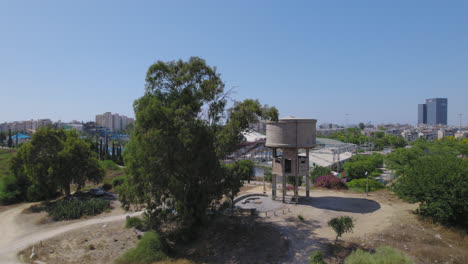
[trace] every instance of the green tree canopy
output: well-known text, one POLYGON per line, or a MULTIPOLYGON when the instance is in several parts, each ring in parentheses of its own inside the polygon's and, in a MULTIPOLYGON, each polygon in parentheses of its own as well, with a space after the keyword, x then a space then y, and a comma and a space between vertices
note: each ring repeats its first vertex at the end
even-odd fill
POLYGON ((383 165, 383 155, 376 153, 370 155, 357 155, 352 157, 348 162, 344 163, 344 169, 346 173, 346 177, 351 180, 354 179, 364 178, 367 171, 369 175, 374 171, 383 165))
POLYGON ((394 187, 397 194, 411 202, 419 202, 420 205, 418 210, 421 214, 431 216, 437 221, 446 224, 453 224, 468 227, 468 160, 463 159, 447 155, 436 154, 434 155, 427 155, 416 159, 399 178, 394 187))
POLYGON ((124 152, 124 159, 129 173, 127 183, 121 188, 124 207, 133 204, 144 203, 148 208, 147 213, 157 229, 160 223, 172 218, 172 223, 178 223, 180 228, 189 228, 203 222, 208 207, 215 201, 219 200, 223 195, 237 189, 231 184, 240 185, 240 181, 229 178, 236 174, 230 173, 220 163, 237 149, 243 138, 241 132, 247 128, 249 124, 260 119, 278 120, 278 111, 273 107, 263 106, 256 100, 247 100, 235 103, 232 109, 226 110, 228 95, 224 90, 224 84, 215 68, 207 65, 203 59, 193 57, 186 61, 181 60, 166 62, 159 61, 149 67, 146 77, 146 94, 134 102, 136 121, 131 138, 124 152))
POLYGON ((386 157, 386 164, 390 169, 394 170, 397 176, 399 177, 393 187, 397 194, 401 197, 411 202, 419 202, 420 206, 418 211, 423 215, 430 216, 437 221, 447 224, 461 225, 468 228, 468 184, 468 161, 463 158, 463 150, 465 142, 452 140, 432 141, 418 140, 413 143, 411 148, 405 149, 398 149, 386 157))
POLYGON ((49 198, 54 195, 59 189, 66 194, 70 194, 70 184, 74 183, 82 186, 86 180, 98 182, 102 179, 104 172, 100 166, 89 144, 82 140, 75 131, 56 130, 44 127, 39 129, 33 136, 31 141, 22 144, 18 151, 17 155, 12 158, 10 165, 11 170, 16 179, 16 183, 19 187, 21 195, 24 199, 31 200, 39 200, 49 198))

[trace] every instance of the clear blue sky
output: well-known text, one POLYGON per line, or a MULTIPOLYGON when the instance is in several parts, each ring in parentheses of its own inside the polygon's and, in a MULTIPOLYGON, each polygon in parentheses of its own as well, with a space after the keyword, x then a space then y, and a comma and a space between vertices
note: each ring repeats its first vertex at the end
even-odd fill
POLYGON ((132 102, 143 94, 145 73, 149 65, 158 60, 187 59, 191 56, 201 56, 210 65, 217 67, 228 87, 235 87, 235 99, 256 98, 264 103, 278 107, 282 116, 291 115, 319 119, 318 123, 327 122, 344 123, 346 112, 350 123, 371 121, 375 123, 385 122, 416 123, 417 103, 423 103, 426 98, 447 97, 449 101, 449 123, 458 124, 458 113, 464 113, 464 124, 468 122, 468 1, 243 1, 8 1, 0 1, 0 122, 35 118, 51 118, 55 120, 94 120, 95 114, 110 111, 133 116, 132 102))

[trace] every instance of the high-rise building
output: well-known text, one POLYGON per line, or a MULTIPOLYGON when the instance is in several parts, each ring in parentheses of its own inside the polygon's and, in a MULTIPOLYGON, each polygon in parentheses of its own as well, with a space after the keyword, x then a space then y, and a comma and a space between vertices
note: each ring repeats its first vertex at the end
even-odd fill
POLYGON ((445 125, 447 125, 447 108, 448 110, 447 98, 435 98, 431 99, 427 99, 426 101, 427 115, 427 124, 434 125, 440 124, 445 125))
POLYGON ((418 124, 427 124, 427 109, 426 104, 418 104, 418 124))
POLYGON ((447 98, 433 98, 431 99, 426 99, 426 104, 418 104, 418 123, 422 124, 437 125, 441 124, 442 125, 447 125, 447 116, 448 102, 447 98))

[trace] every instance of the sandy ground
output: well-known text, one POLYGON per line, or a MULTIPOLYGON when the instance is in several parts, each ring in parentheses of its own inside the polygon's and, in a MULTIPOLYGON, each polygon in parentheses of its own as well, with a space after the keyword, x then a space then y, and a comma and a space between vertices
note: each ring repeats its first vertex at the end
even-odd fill
MULTIPOLYGON (((15 264, 20 263, 16 256, 19 251, 29 246, 56 236, 63 233, 92 225, 122 220, 129 214, 116 214, 119 210, 109 213, 105 213, 88 219, 82 220, 55 222, 44 224, 40 224, 45 221, 43 213, 28 213, 26 209, 35 204, 33 203, 26 203, 14 206, 0 213, 0 263, 5 264, 15 264)), ((133 213, 132 215, 138 215, 142 213, 133 213)))
MULTIPOLYGON (((346 215, 355 218, 355 227, 353 233, 345 234, 340 241, 370 249, 383 245, 387 245, 398 248, 415 259, 417 263, 468 263, 468 238, 440 226, 423 222, 413 213, 417 206, 403 202, 387 191, 372 192, 367 197, 365 193, 319 189, 311 190, 311 198, 305 198, 305 193, 303 188, 300 193, 301 198, 298 204, 290 203, 292 192, 288 193, 288 203, 267 212, 262 212, 253 221, 246 224, 224 222, 211 226, 212 232, 207 232, 207 236, 214 234, 220 235, 200 239, 190 247, 181 256, 199 263, 307 263, 311 253, 316 250, 324 250, 335 238, 335 233, 327 225, 328 220, 334 217, 346 215)), ((116 210, 112 215, 102 215, 92 219, 58 223, 39 224, 43 216, 30 214, 23 212, 30 204, 23 204, 0 212, 0 263, 16 263, 15 254, 20 250, 43 241, 46 246, 38 250, 54 263, 108 263, 135 242, 130 230, 124 230, 122 221, 126 215, 116 210), (116 221, 105 229, 101 223, 116 221), (90 244, 96 246, 96 250, 90 249, 90 244)), ((263 193, 263 185, 250 185, 242 187, 242 193, 263 193)), ((329 263, 341 263, 342 259, 327 257, 329 263)), ((31 247, 24 252, 30 255, 31 247)))
MULTIPOLYGON (((353 217, 356 223, 353 232, 343 235, 342 240, 348 240, 354 237, 363 237, 372 234, 378 234, 396 222, 402 219, 416 218, 411 212, 417 207, 401 201, 387 194, 386 191, 370 193, 368 197, 365 194, 330 190, 315 189, 310 192, 311 198, 302 197, 297 205, 293 203, 288 204, 283 208, 274 212, 260 213, 260 221, 267 223, 274 223, 279 229, 284 236, 288 238, 290 248, 289 251, 289 256, 283 263, 308 263, 308 258, 313 251, 318 250, 323 250, 328 243, 333 242, 335 238, 335 234, 333 230, 326 225, 331 218, 345 215, 353 217), (298 218, 299 214, 303 217, 303 221, 298 218)), ((254 193, 263 193, 263 186, 259 186, 254 188, 250 188, 247 192, 254 193)), ((305 191, 301 190, 299 196, 305 196, 305 191)), ((292 190, 287 198, 291 200, 292 190)))
POLYGON ((38 243, 23 250, 19 254, 19 258, 27 263, 34 263, 37 259, 48 264, 61 264, 65 263, 74 264, 111 264, 117 257, 130 248, 134 247, 138 238, 134 229, 129 229, 123 228, 125 224, 125 220, 121 220, 102 224, 96 224, 61 234, 45 241, 38 243), (33 260, 29 258, 34 249, 36 256, 33 260))

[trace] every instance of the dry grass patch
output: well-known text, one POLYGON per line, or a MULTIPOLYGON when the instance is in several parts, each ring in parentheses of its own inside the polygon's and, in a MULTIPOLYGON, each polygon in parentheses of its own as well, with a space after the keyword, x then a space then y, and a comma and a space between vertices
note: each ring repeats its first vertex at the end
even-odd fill
POLYGON ((442 263, 461 264, 468 263, 468 237, 466 233, 459 230, 446 228, 439 225, 419 221, 418 223, 396 224, 385 230, 381 233, 367 238, 361 238, 354 240, 362 246, 366 248, 374 248, 382 246, 390 246, 398 249, 413 257, 417 263, 442 263))

